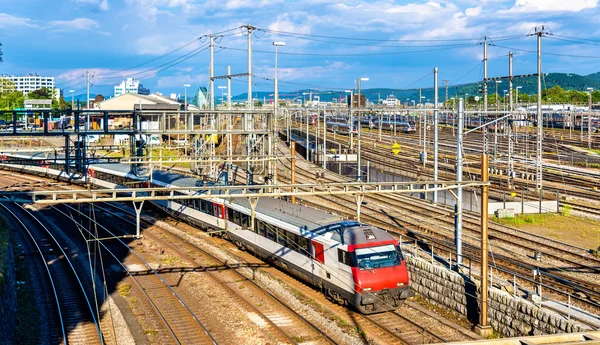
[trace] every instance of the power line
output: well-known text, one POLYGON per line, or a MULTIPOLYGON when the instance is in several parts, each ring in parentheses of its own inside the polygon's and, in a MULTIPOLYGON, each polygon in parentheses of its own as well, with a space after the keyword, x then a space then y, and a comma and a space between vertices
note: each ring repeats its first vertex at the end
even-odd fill
MULTIPOLYGON (((567 54, 553 53, 545 52, 540 53, 543 55, 556 56, 564 57, 585 58, 596 59, 600 59, 600 56, 581 55, 567 54)), ((493 45, 496 47, 504 49, 519 51, 531 53, 537 53, 537 51, 530 50, 524 49, 514 48, 497 45, 493 45)))
MULTIPOLYGON (((311 37, 332 39, 345 40, 363 41, 384 42, 444 42, 473 41, 477 41, 481 38, 467 38, 445 39, 395 39, 393 40, 385 39, 365 38, 347 37, 320 35, 316 35, 303 33, 297 33, 286 31, 280 31, 267 29, 257 28, 257 30, 266 32, 274 34, 286 35, 291 36, 298 36, 311 37)), ((500 36, 496 39, 525 37, 525 35, 515 35, 511 36, 500 36)))
MULTIPOLYGON (((163 67, 175 63, 173 66, 187 60, 190 57, 194 56, 208 47, 208 44, 205 44, 199 47, 198 47, 187 53, 172 60, 166 62, 158 66, 144 70, 139 72, 113 77, 107 77, 101 76, 96 78, 101 79, 106 79, 104 80, 113 79, 118 79, 136 76, 142 75, 157 69, 165 70, 161 67, 163 67)), ((138 77, 139 80, 144 77, 138 77)))
MULTIPOLYGON (((328 57, 332 56, 343 57, 366 56, 378 56, 395 55, 399 55, 419 53, 426 52, 439 51, 459 48, 472 47, 478 45, 474 43, 475 44, 468 44, 458 45, 450 48, 446 48, 428 49, 412 51, 394 52, 372 53, 310 53, 288 52, 279 52, 280 55, 310 56, 323 56, 328 57)), ((246 49, 221 46, 219 48, 237 51, 242 51, 246 52, 246 49)), ((253 50, 253 52, 272 54, 276 53, 273 51, 253 50)))

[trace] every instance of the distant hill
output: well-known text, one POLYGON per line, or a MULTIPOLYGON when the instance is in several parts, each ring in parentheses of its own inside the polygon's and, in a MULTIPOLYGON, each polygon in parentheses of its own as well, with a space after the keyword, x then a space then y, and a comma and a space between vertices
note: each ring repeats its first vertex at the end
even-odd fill
MULTIPOLYGON (((600 90, 600 72, 584 76, 572 73, 548 73, 543 75, 542 80, 542 89, 548 89, 554 86, 560 86, 566 90, 573 90, 586 91, 588 87, 592 87, 596 90, 600 90)), ((419 89, 366 88, 368 89, 361 89, 361 93, 365 95, 371 101, 375 101, 379 98, 384 99, 389 95, 393 95, 402 101, 406 101, 407 98, 417 102, 419 97, 419 89)), ((309 95, 303 96, 303 93, 312 92, 320 97, 321 101, 330 101, 335 98, 346 97, 347 93, 337 90, 320 90, 318 91, 306 89, 307 90, 299 90, 294 94, 280 92, 279 99, 292 99, 296 97, 306 97, 307 100, 309 95)), ((449 85, 448 89, 449 99, 456 96, 475 95, 483 96, 477 93, 478 87, 482 82, 477 83, 469 83, 457 85, 449 85)), ((522 86, 519 93, 537 94, 537 76, 517 78, 513 80, 513 87, 522 86)), ((424 102, 433 99, 434 91, 433 87, 421 89, 424 102)), ((267 92, 255 92, 253 96, 261 101, 265 98, 269 100, 273 98, 273 91, 267 92)), ((508 90, 508 80, 503 80, 498 86, 499 97, 503 97, 503 90, 508 90)), ((439 94, 440 100, 444 100, 446 90, 444 85, 440 84, 439 89, 439 94)), ((247 99, 247 92, 233 97, 233 101, 243 101, 247 99)), ((488 93, 493 94, 497 91, 494 81, 488 84, 488 93)))

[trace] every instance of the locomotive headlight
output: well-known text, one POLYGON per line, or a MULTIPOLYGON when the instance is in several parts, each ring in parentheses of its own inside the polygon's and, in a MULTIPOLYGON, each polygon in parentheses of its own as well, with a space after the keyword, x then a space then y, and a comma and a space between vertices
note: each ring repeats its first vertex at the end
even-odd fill
POLYGON ((404 283, 398 282, 397 285, 399 287, 404 286, 404 283))
POLYGON ((366 292, 370 291, 373 289, 371 288, 361 288, 361 291, 366 292))

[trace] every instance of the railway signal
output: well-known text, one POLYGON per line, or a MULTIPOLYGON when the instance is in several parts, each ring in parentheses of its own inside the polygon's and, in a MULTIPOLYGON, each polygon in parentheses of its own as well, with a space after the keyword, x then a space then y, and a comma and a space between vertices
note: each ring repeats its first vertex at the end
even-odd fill
POLYGON ((392 148, 392 152, 396 155, 398 155, 399 154, 401 150, 401 147, 397 142, 393 144, 391 148, 392 148))

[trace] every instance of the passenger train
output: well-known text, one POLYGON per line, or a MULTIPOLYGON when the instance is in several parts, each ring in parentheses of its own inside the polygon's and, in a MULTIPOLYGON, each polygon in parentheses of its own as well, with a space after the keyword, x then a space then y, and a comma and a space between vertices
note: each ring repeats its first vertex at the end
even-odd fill
MULTIPOLYGON (((167 201, 153 201, 155 205, 178 217, 182 218, 207 231, 226 237, 239 247, 250 251, 314 286, 339 303, 353 307, 359 311, 367 314, 392 310, 398 307, 405 299, 413 294, 409 287, 409 277, 405 260, 396 239, 382 229, 353 221, 345 220, 326 212, 272 198, 260 198, 255 209, 254 226, 251 226, 251 206, 245 198, 228 199, 216 197, 209 199, 190 199, 167 201)), ((93 164, 88 167, 92 184, 105 188, 112 188, 139 183, 139 187, 197 186, 197 179, 160 171, 154 171, 151 181, 136 176, 128 172, 129 166, 115 164, 93 164)), ((63 174, 60 170, 30 166, 27 169, 57 176, 63 174)))

